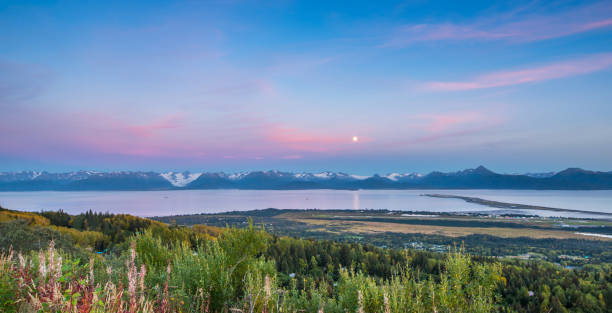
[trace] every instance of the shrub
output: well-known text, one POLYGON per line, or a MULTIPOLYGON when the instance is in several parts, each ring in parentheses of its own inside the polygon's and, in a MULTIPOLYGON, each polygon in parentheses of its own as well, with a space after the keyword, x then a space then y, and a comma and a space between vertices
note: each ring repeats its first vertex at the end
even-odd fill
MULTIPOLYGON (((501 269, 498 263, 476 263, 461 251, 450 252, 442 263, 440 274, 421 279, 419 273, 408 266, 387 278, 369 276, 362 271, 340 268, 337 284, 329 285, 323 280, 290 278, 290 287, 284 288, 278 284, 276 265, 262 256, 269 241, 269 235, 251 224, 247 229, 225 229, 218 238, 205 241, 192 250, 190 240, 166 242, 151 230, 130 237, 129 249, 119 256, 109 255, 105 257, 92 255, 88 262, 83 262, 68 253, 56 249, 56 244, 52 239, 47 249, 34 253, 30 257, 16 256, 10 249, 0 255, 0 307, 3 311, 74 312, 144 313, 153 312, 314 312, 342 313, 457 312, 492 312, 496 303, 495 288, 501 281, 501 269)), ((584 297, 584 302, 595 305, 598 300, 584 297)))

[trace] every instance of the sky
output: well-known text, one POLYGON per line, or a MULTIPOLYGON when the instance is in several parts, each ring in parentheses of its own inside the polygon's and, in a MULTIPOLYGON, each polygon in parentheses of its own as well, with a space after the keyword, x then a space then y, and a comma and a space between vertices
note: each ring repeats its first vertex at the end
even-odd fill
POLYGON ((331 170, 361 174, 458 170, 482 165, 499 172, 542 172, 574 167, 612 171, 612 1, 260 1, 0 1, 0 171, 36 170, 149 170, 234 171, 275 169, 294 172, 331 170))

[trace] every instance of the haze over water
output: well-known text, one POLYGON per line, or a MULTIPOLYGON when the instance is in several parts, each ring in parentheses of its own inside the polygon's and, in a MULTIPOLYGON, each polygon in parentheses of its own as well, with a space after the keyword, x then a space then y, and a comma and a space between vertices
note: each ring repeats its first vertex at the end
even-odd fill
MULTIPOLYGON (((74 215, 90 209, 97 212, 127 213, 140 216, 157 216, 181 214, 212 213, 272 208, 285 209, 380 209, 411 211, 448 212, 491 212, 500 210, 456 199, 444 199, 419 196, 426 193, 436 193, 469 196, 504 202, 544 206, 565 209, 612 213, 612 190, 596 191, 544 191, 522 190, 360 190, 356 191, 340 190, 292 190, 288 191, 266 190, 176 190, 172 191, 100 191, 56 192, 52 191, 32 192, 0 192, 0 205, 6 208, 31 211, 52 210, 63 210, 74 215)), ((598 217, 593 215, 579 213, 521 210, 522 213, 545 216, 580 217, 598 217)), ((519 212, 517 211, 502 210, 506 212, 519 212)))

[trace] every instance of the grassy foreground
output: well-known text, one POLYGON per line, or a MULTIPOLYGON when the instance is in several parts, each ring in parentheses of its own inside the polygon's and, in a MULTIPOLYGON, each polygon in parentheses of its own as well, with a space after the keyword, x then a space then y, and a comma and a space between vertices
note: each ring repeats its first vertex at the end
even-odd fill
POLYGON ((418 279, 411 268, 403 268, 388 279, 375 279, 347 268, 340 269, 340 278, 336 286, 313 284, 302 289, 279 287, 277 280, 278 274, 273 263, 260 256, 266 247, 267 233, 252 227, 245 229, 228 228, 219 238, 207 241, 193 249, 184 242, 164 243, 149 231, 130 237, 131 248, 118 257, 107 259, 93 255, 87 264, 55 248, 53 240, 48 248, 25 256, 10 250, 0 256, 0 296, 3 312, 318 312, 491 312, 495 304, 495 287, 501 280, 501 267, 497 264, 474 264, 469 257, 458 252, 450 253, 444 261, 443 272, 435 279, 418 279))
POLYGON ((0 209, 0 312, 355 312, 612 312, 612 267, 609 263, 589 264, 571 269, 542 260, 530 261, 473 256, 451 246, 448 253, 437 253, 412 249, 387 249, 368 244, 306 239, 271 234, 248 222, 241 227, 217 227, 206 225, 179 226, 131 216, 94 213, 71 215, 61 212, 27 213, 0 209))

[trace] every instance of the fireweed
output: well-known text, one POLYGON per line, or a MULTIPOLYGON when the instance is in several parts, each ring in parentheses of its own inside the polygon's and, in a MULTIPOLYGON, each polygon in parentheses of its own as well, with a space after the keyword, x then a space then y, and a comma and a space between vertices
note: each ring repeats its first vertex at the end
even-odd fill
POLYGON ((502 282, 500 265, 496 263, 474 263, 470 257, 459 251, 449 253, 442 267, 441 274, 427 279, 418 279, 412 268, 406 268, 387 279, 374 278, 348 268, 341 268, 339 280, 331 286, 324 282, 308 282, 298 289, 294 278, 285 289, 279 285, 275 264, 263 258, 262 253, 266 246, 267 234, 251 226, 247 229, 228 229, 216 239, 209 240, 194 248, 183 242, 166 243, 149 232, 133 236, 128 250, 122 256, 105 256, 93 255, 88 262, 82 262, 56 249, 53 242, 44 250, 25 256, 9 250, 0 254, 0 312, 108 312, 112 313, 185 312, 232 312, 255 313, 297 312, 330 313, 341 312, 388 313, 411 312, 493 312, 496 302, 495 288, 502 282))

